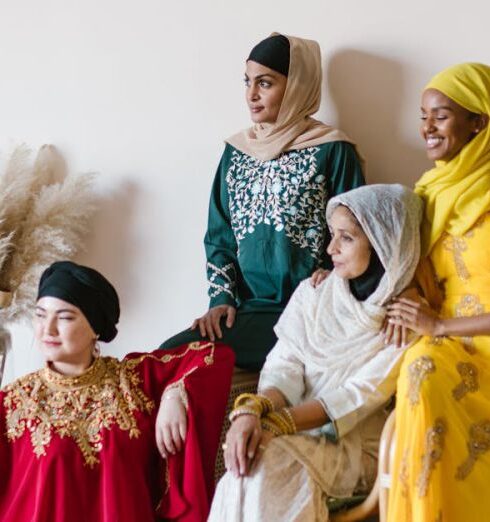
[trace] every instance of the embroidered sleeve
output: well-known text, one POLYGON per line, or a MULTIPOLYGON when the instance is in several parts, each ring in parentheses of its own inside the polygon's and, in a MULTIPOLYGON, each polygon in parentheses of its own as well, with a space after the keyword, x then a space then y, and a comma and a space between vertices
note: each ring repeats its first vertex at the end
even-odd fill
POLYGON ((207 232, 204 239, 207 261, 207 277, 209 289, 210 307, 225 304, 235 305, 237 268, 237 252, 238 248, 232 227, 228 202, 229 196, 225 176, 229 153, 225 150, 218 169, 213 186, 210 200, 207 232))

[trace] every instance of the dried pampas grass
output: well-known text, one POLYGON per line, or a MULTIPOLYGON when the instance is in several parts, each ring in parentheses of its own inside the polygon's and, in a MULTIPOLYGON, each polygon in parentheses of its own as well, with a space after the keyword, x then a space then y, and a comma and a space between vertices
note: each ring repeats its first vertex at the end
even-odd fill
POLYGON ((42 147, 34 164, 30 164, 31 152, 25 147, 17 148, 13 153, 4 172, 0 177, 0 290, 13 293, 11 303, 0 310, 0 324, 24 318, 30 318, 37 291, 37 287, 41 273, 53 261, 71 258, 80 247, 90 219, 95 209, 94 197, 92 189, 94 178, 93 174, 66 175, 66 165, 62 157, 53 146, 47 145, 42 147))

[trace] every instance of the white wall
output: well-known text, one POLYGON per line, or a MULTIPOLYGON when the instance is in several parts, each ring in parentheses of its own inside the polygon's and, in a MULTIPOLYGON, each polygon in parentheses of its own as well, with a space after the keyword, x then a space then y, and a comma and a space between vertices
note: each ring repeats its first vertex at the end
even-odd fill
MULTIPOLYGON (((418 133, 419 91, 431 75, 447 65, 468 60, 490 62, 488 27, 490 8, 489 0, 396 2, 392 0, 223 1, 103 0, 0 0, 0 154, 5 157, 12 145, 23 141, 35 148, 46 142, 54 143, 66 154, 73 171, 100 171, 98 189, 104 201, 87 242, 88 250, 78 259, 99 269, 118 287, 123 305, 119 337, 104 350, 116 354, 156 347, 163 339, 187 326, 207 305, 202 238, 205 228, 209 190, 225 137, 248 124, 242 81, 245 58, 251 46, 274 30, 318 40, 323 50, 324 98, 319 117, 339 126, 357 140, 367 160, 369 182, 399 181, 410 185, 427 166, 418 133)), ((40 363, 28 328, 15 325, 13 355, 8 359, 6 381, 32 369, 40 363)))

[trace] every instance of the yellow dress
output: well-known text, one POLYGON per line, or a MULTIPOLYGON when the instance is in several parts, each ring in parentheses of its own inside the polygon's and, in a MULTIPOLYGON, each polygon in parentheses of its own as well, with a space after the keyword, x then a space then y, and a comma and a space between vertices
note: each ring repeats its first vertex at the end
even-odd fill
MULTIPOLYGON (((479 336, 471 338, 437 338, 423 337, 407 351, 398 381, 396 417, 396 447, 388 516, 389 522, 482 522, 490 519, 490 336, 479 336)), ((443 317, 471 316, 490 312, 490 214, 486 213, 467 233, 461 236, 443 235, 433 248, 430 256, 444 293, 442 312, 443 317)))

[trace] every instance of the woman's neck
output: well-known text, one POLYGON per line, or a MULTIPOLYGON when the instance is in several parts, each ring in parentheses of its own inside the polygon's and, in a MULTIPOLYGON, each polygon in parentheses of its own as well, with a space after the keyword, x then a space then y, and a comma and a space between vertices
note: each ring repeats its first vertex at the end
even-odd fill
POLYGON ((48 365, 51 369, 60 374, 69 377, 76 377, 84 373, 92 364, 94 360, 94 358, 91 354, 89 359, 85 361, 76 363, 69 362, 53 361, 48 361, 48 365))

